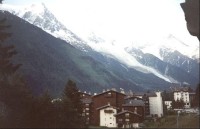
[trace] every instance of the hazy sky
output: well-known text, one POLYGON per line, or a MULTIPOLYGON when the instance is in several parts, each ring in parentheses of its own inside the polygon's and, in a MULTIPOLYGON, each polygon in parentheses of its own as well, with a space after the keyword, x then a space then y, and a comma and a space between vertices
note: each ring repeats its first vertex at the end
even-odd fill
POLYGON ((5 0, 4 4, 5 3, 16 5, 25 5, 35 3, 39 3, 43 2, 56 16, 61 22, 65 24, 67 28, 71 30, 75 33, 82 38, 92 32, 94 32, 99 36, 103 37, 107 39, 115 39, 128 42, 141 40, 144 41, 153 41, 159 38, 165 37, 172 34, 186 42, 193 42, 197 45, 199 43, 196 37, 191 36, 187 30, 185 21, 184 14, 179 4, 185 0, 5 0))

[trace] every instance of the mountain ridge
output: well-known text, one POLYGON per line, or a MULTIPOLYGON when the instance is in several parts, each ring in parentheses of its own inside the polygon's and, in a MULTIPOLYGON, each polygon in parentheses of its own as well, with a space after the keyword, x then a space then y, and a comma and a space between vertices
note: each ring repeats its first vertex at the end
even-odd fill
MULTIPOLYGON (((191 85, 195 86, 195 84, 199 82, 198 78, 199 74, 198 74, 196 69, 199 68, 199 64, 197 64, 187 57, 188 60, 191 60, 191 67, 193 68, 192 72, 190 73, 184 72, 187 71, 183 65, 182 69, 178 64, 171 61, 174 57, 178 57, 176 53, 172 57, 174 51, 170 51, 168 55, 170 55, 168 61, 161 60, 152 54, 146 53, 140 50, 140 56, 131 55, 137 51, 127 51, 132 49, 128 48, 123 50, 126 55, 127 53, 129 57, 128 61, 134 59, 147 70, 145 73, 141 67, 131 67, 126 64, 128 62, 123 62, 116 56, 111 53, 106 53, 99 51, 97 51, 86 42, 81 39, 76 35, 73 32, 69 31, 72 35, 73 40, 67 40, 61 37, 55 36, 43 28, 45 27, 37 26, 57 38, 64 40, 63 43, 70 44, 75 48, 82 51, 81 53, 85 53, 81 57, 81 61, 85 62, 84 65, 78 63, 69 65, 77 65, 77 71, 81 71, 82 75, 87 78, 80 78, 76 80, 81 89, 85 90, 89 90, 98 91, 103 89, 101 88, 109 88, 113 87, 118 88, 122 87, 127 90, 132 89, 142 90, 153 89, 155 90, 169 87, 171 83, 187 83, 191 85), (171 81, 167 82, 157 75, 157 73, 165 77, 171 81), (159 65, 154 62, 159 62, 159 64, 166 64, 164 65, 159 65), (90 71, 89 65, 92 69, 90 71), (149 72, 149 68, 152 70, 149 72), (152 73, 154 70, 156 73, 152 73), (93 76, 94 74, 99 76, 93 76), (102 78, 99 80, 96 78, 102 78), (168 74, 170 69, 170 74, 168 74), (173 71, 180 71, 176 72, 173 71), (194 74, 195 76, 191 75, 194 74)), ((73 60, 74 54, 62 58, 70 57, 73 62, 78 62, 80 61, 79 57, 74 59, 73 60)), ((98 40, 104 41, 101 37, 94 39, 95 44, 98 44, 98 40)), ((24 18, 27 22, 27 20, 32 14, 28 14, 24 18)), ((113 40, 111 47, 117 43, 113 40)), ((34 25, 33 21, 28 23, 30 23, 34 25)), ((48 70, 46 73, 51 74, 48 70)), ((123 54, 120 58, 124 58, 123 54)), ((179 55, 182 59, 183 55, 179 55)), ((36 75, 34 78, 38 78, 36 75)), ((60 86, 61 89, 64 86, 60 86)), ((16 15, 18 14, 11 12, 16 15)), ((46 26, 47 28, 50 26, 46 26)), ((69 70, 68 73, 69 76, 69 70)))

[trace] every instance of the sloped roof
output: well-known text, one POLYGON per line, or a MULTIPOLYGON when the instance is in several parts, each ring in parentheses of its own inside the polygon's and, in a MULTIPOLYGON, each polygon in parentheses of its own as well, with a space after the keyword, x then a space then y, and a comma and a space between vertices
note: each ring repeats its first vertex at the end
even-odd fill
POLYGON ((158 96, 154 93, 146 93, 147 96, 152 97, 156 97, 158 96))
POLYGON ((120 115, 126 113, 128 113, 140 116, 141 117, 143 116, 141 115, 127 110, 124 110, 114 115, 115 116, 120 115))
POLYGON ((106 91, 92 96, 93 97, 95 97, 109 92, 115 92, 123 95, 126 96, 125 94, 111 89, 111 90, 106 91))
POLYGON ((119 109, 116 107, 112 106, 108 104, 97 108, 96 109, 96 110, 100 110, 108 107, 111 107, 115 109, 119 109))
POLYGON ((135 96, 128 96, 124 98, 125 100, 132 99, 137 99, 141 100, 142 98, 135 96))
POLYGON ((92 99, 90 98, 83 98, 85 99, 81 99, 82 103, 87 104, 92 103, 92 99))
POLYGON ((152 93, 134 93, 134 96, 143 96, 154 97, 158 96, 156 94, 151 92, 152 93))
POLYGON ((125 104, 121 105, 124 106, 145 106, 144 101, 140 100, 127 100, 125 104))
POLYGON ((181 92, 179 91, 188 92, 193 92, 193 89, 189 88, 191 87, 185 86, 173 86, 175 87, 170 87, 173 92, 181 92))

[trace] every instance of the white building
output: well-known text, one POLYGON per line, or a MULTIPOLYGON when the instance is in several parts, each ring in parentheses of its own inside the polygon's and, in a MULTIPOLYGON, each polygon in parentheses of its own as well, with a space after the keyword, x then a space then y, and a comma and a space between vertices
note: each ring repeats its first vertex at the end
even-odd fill
POLYGON ((98 111, 99 109, 100 115, 100 126, 112 127, 115 128, 117 127, 116 118, 117 117, 113 116, 117 114, 117 109, 114 107, 109 105, 109 104, 104 106, 103 106, 97 109, 98 111))
POLYGON ((164 116, 163 115, 163 103, 162 99, 161 92, 155 92, 155 94, 150 95, 149 93, 148 97, 149 95, 149 101, 150 115, 160 117, 164 116))
POLYGON ((167 107, 168 110, 172 108, 172 101, 164 101, 164 103, 167 107))
POLYGON ((186 108, 190 108, 191 107, 190 98, 188 87, 183 87, 175 89, 173 93, 174 95, 174 100, 177 101, 182 99, 185 104, 184 108, 185 107, 186 108))

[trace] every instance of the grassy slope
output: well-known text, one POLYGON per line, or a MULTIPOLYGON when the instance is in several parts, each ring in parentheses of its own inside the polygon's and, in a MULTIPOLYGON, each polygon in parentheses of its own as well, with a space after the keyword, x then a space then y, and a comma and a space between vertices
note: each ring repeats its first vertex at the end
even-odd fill
MULTIPOLYGON (((145 122, 146 127, 149 128, 177 128, 177 116, 175 115, 171 115, 167 116, 161 119, 160 122, 145 122)), ((199 128, 199 116, 198 116, 195 114, 183 114, 179 116, 179 128, 199 128)))

